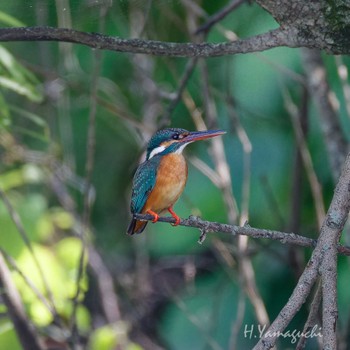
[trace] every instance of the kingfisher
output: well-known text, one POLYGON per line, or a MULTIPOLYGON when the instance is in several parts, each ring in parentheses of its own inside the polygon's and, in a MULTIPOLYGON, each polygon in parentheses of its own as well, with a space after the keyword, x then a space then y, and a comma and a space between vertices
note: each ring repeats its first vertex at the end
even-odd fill
MULTIPOLYGON (((225 130, 219 130, 197 131, 192 132, 179 128, 168 128, 157 131, 147 144, 146 160, 139 165, 134 176, 133 181, 130 210, 132 214, 149 214, 153 216, 153 223, 157 222, 161 213, 167 210, 175 220, 174 227, 180 223, 180 217, 173 211, 173 206, 180 196, 184 189, 188 175, 188 169, 186 161, 182 153, 185 147, 194 141, 203 140, 225 134, 225 130)), ((127 229, 127 234, 131 235, 143 232, 148 222, 137 220, 133 217, 127 229)))

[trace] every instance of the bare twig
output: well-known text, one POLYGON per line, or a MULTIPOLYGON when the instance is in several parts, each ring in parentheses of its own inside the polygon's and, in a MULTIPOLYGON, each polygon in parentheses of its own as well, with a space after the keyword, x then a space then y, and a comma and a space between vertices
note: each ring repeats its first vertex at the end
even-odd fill
MULTIPOLYGON (((251 259, 247 256, 248 244, 248 236, 239 236, 238 240, 239 258, 239 270, 241 278, 241 282, 253 306, 259 324, 269 325, 270 323, 267 311, 257 286, 253 267, 251 259)), ((242 193, 241 212, 239 222, 242 225, 249 220, 249 207, 250 191, 251 159, 252 145, 245 130, 241 124, 238 116, 235 111, 232 96, 229 94, 228 98, 229 112, 234 126, 243 149, 243 176, 242 193)))
MULTIPOLYGON (((224 147, 223 138, 217 138, 212 140, 211 145, 212 158, 215 165, 215 170, 220 181, 219 189, 221 190, 227 211, 228 219, 232 225, 238 219, 238 211, 237 204, 232 191, 230 170, 228 165, 224 147)), ((211 127, 217 124, 217 113, 215 104, 209 87, 208 70, 206 62, 203 59, 200 63, 200 67, 202 74, 202 91, 205 108, 207 119, 207 124, 211 127)))
MULTIPOLYGON (((192 215, 187 219, 181 219, 179 225, 182 226, 204 229, 208 233, 212 233, 219 232, 234 235, 243 235, 255 238, 261 238, 279 241, 284 244, 288 244, 314 248, 317 244, 317 240, 313 239, 293 233, 289 233, 272 230, 254 228, 248 225, 242 226, 231 225, 222 223, 202 220, 201 218, 192 215)), ((139 220, 148 221, 154 220, 154 216, 147 214, 134 214, 134 218, 139 220)), ((346 247, 341 245, 337 245, 338 254, 350 256, 350 247, 346 247)), ((175 219, 171 217, 159 217, 158 222, 175 223, 175 219)))
POLYGON ((10 267, 19 274, 24 281, 27 285, 48 310, 52 315, 54 319, 55 317, 55 311, 47 300, 30 279, 22 272, 13 258, 9 255, 1 248, 0 247, 0 252, 10 267))
POLYGON ((24 350, 43 350, 44 348, 40 342, 38 338, 37 333, 33 326, 25 314, 23 306, 21 300, 20 296, 11 278, 10 272, 6 264, 2 254, 0 252, 0 294, 7 308, 8 314, 11 319, 19 339, 21 343, 24 350))
MULTIPOLYGON (((288 225, 288 231, 297 232, 300 230, 302 208, 303 180, 304 180, 303 163, 299 142, 295 142, 295 154, 292 169, 292 183, 290 195, 291 199, 290 214, 288 225)), ((300 125, 301 136, 306 140, 308 131, 308 112, 309 98, 308 91, 304 85, 302 87, 302 95, 299 109, 298 118, 299 119, 294 122, 300 125)), ((288 253, 288 258, 296 279, 301 275, 304 264, 304 253, 294 247, 290 247, 288 253)))
POLYGON ((349 75, 347 66, 344 63, 342 56, 335 56, 335 60, 337 67, 338 74, 342 87, 345 102, 345 106, 347 113, 349 119, 350 117, 350 85, 348 81, 348 77, 349 75))
POLYGON ((113 279, 107 268, 104 263, 101 257, 93 246, 89 246, 88 250, 89 254, 89 263, 90 267, 94 273, 97 281, 101 298, 102 309, 103 309, 106 319, 109 324, 113 324, 121 319, 121 314, 118 301, 117 296, 114 291, 113 279))
POLYGON ((179 85, 174 97, 168 106, 166 112, 161 121, 160 126, 166 125, 169 121, 169 118, 173 112, 180 100, 189 80, 190 79, 198 61, 198 57, 194 57, 188 61, 183 74, 179 83, 179 85))
POLYGON ((206 32, 210 30, 213 25, 214 25, 223 19, 230 13, 244 3, 247 0, 232 0, 232 1, 216 13, 208 18, 206 22, 199 27, 195 32, 194 34, 197 35, 202 32, 206 32))
MULTIPOLYGON (((87 233, 89 232, 90 224, 90 217, 92 204, 93 200, 91 188, 92 188, 92 177, 94 165, 96 134, 96 125, 97 102, 98 80, 101 66, 102 52, 100 51, 94 53, 95 59, 95 63, 94 70, 92 74, 91 91, 91 99, 90 106, 88 130, 86 150, 85 178, 86 184, 84 195, 83 222, 83 231, 80 238, 82 243, 82 248, 79 260, 78 271, 76 279, 76 292, 73 298, 73 308, 71 316, 72 342, 75 349, 79 343, 79 332, 77 324, 77 311, 79 303, 79 297, 81 293, 81 280, 84 274, 85 263, 85 259, 87 251, 87 233)), ((107 9, 107 4, 101 8, 100 15, 100 30, 103 30, 104 19, 107 9)))
MULTIPOLYGON (((117 321, 121 318, 121 313, 119 307, 118 298, 114 291, 112 276, 105 265, 99 253, 93 245, 89 244, 88 246, 89 258, 88 264, 96 279, 101 299, 101 306, 106 319, 108 323, 113 323, 117 321)), ((63 208, 69 212, 74 216, 75 222, 77 222, 77 226, 75 234, 80 238, 83 225, 75 210, 75 203, 68 190, 65 183, 57 177, 53 169, 49 170, 53 172, 50 182, 52 188, 63 208)))
POLYGON ((265 196, 267 202, 269 207, 269 211, 273 214, 276 222, 279 226, 280 227, 285 227, 285 220, 283 216, 278 202, 274 193, 271 185, 270 180, 266 175, 262 175, 261 177, 260 175, 260 180, 265 196))
POLYGON ((310 94, 315 100, 316 106, 319 112, 320 122, 328 155, 328 159, 332 173, 334 182, 336 182, 340 174, 342 165, 346 156, 348 148, 347 143, 340 124, 339 117, 335 109, 334 104, 331 99, 331 90, 327 78, 326 72, 320 52, 316 50, 303 49, 302 51, 310 94))
POLYGON ((43 27, 20 27, 18 28, 0 28, 0 42, 15 41, 55 41, 68 42, 85 45, 91 48, 123 52, 147 54, 159 56, 184 57, 212 57, 268 50, 275 47, 286 46, 295 47, 296 43, 292 39, 287 30, 279 28, 250 38, 228 43, 202 43, 198 44, 190 43, 177 43, 138 39, 125 39, 94 33, 83 32, 65 28, 43 27))
POLYGON ((244 224, 245 222, 249 220, 249 210, 250 190, 251 168, 251 161, 252 145, 250 141, 247 133, 239 119, 239 117, 235 110, 233 97, 230 94, 227 96, 228 112, 231 120, 235 131, 242 146, 243 152, 243 176, 242 193, 242 197, 240 219, 240 225, 244 224))
POLYGON ((233 350, 237 349, 237 345, 238 335, 242 325, 246 308, 246 297, 242 289, 239 289, 239 295, 237 303, 238 304, 237 309, 236 319, 232 322, 231 329, 230 339, 229 344, 229 350, 233 350))
MULTIPOLYGON (((88 246, 89 258, 88 264, 96 279, 101 299, 101 306, 106 319, 109 323, 113 323, 119 320, 121 317, 117 295, 114 293, 114 289, 112 277, 104 263, 100 255, 93 245, 89 244, 88 246)), ((74 216, 75 220, 78 224, 77 225, 76 235, 81 238, 81 228, 83 225, 74 208, 74 202, 69 193, 64 183, 61 182, 58 178, 53 175, 50 183, 60 202, 63 208, 68 211, 74 216)))
MULTIPOLYGON (((304 349, 307 339, 306 335, 308 331, 314 327, 315 326, 317 326, 318 314, 322 298, 322 287, 320 283, 318 283, 315 294, 313 297, 313 300, 311 304, 309 314, 306 322, 304 326, 302 334, 304 335, 300 337, 300 338, 296 347, 296 350, 300 350, 304 349)), ((320 341, 319 337, 317 340, 320 341)))
POLYGON ((35 265, 37 269, 44 286, 45 292, 50 302, 54 317, 57 322, 59 318, 56 308, 55 308, 53 295, 47 281, 46 277, 34 251, 32 244, 26 231, 18 214, 10 202, 7 196, 0 187, 0 197, 5 205, 9 214, 19 233, 29 251, 35 265))
POLYGON ((220 178, 216 171, 214 170, 206 163, 199 158, 195 156, 190 156, 188 158, 191 164, 194 166, 206 176, 216 187, 220 188, 221 179, 220 178))
MULTIPOLYGON (((288 225, 289 229, 293 231, 298 231, 300 226, 301 211, 302 191, 303 174, 302 169, 303 166, 302 161, 302 157, 300 149, 299 142, 295 143, 296 152, 292 170, 293 178, 292 180, 290 218, 288 225)), ((300 127, 301 134, 305 140, 306 139, 308 128, 308 96, 307 89, 303 89, 301 106, 299 108, 299 112, 296 116, 297 120, 294 122, 301 126, 300 127)))
POLYGON ((348 154, 330 206, 320 231, 320 237, 310 259, 291 296, 263 337, 259 341, 253 350, 263 350, 273 347, 279 335, 286 327, 298 311, 308 296, 317 278, 319 273, 321 274, 323 295, 323 345, 324 349, 337 349, 336 335, 337 311, 336 276, 337 248, 340 236, 348 217, 350 206, 350 194, 349 190, 350 174, 350 154, 348 154))
POLYGON ((291 97, 286 93, 284 94, 285 104, 287 109, 291 117, 292 124, 299 148, 299 149, 303 162, 310 185, 311 190, 314 200, 318 226, 320 228, 324 219, 325 214, 325 210, 324 206, 321 186, 318 180, 317 175, 314 169, 313 163, 310 152, 307 146, 306 140, 300 124, 299 112, 298 109, 292 101, 291 97))

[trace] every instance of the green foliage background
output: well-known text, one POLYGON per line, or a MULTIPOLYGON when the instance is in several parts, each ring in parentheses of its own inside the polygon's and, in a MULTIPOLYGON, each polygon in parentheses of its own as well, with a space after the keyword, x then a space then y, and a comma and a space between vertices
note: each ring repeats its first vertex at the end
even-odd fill
MULTIPOLYGON (((94 278, 88 270, 82 281, 81 304, 78 311, 78 324, 82 333, 87 336, 89 349, 114 349, 119 344, 128 349, 142 348, 132 338, 129 316, 138 303, 137 294, 118 278, 135 278, 135 261, 140 251, 147 256, 150 268, 164 268, 175 259, 196 264, 209 255, 213 261, 206 268, 198 269, 196 276, 188 284, 180 283, 152 320, 159 341, 168 349, 184 349, 229 348, 232 325, 236 318, 241 290, 236 262, 229 269, 219 257, 213 241, 220 240, 233 252, 236 239, 219 234, 208 237, 202 246, 197 244, 198 232, 192 229, 161 224, 149 225, 143 235, 131 237, 125 235, 129 217, 129 199, 132 175, 139 161, 144 144, 139 131, 131 121, 144 122, 143 115, 149 94, 141 83, 135 60, 130 54, 103 52, 98 90, 95 163, 92 181, 96 195, 92 210, 90 238, 114 277, 125 319, 116 325, 95 322, 101 312, 94 307, 94 278)), ((70 300, 76 292, 76 279, 81 243, 76 234, 78 223, 73 213, 64 209, 50 186, 53 159, 72 170, 66 179, 78 216, 82 214, 88 119, 91 104, 92 74, 96 60, 95 51, 83 46, 43 42, 1 43, 0 50, 0 185, 18 213, 52 291, 57 309, 63 319, 69 320, 72 307, 70 300)), ((243 151, 223 96, 228 87, 234 96, 235 108, 252 144, 249 222, 252 226, 286 231, 290 217, 291 184, 296 145, 290 118, 284 107, 283 93, 289 92, 297 105, 301 99, 302 87, 288 72, 303 75, 299 50, 281 48, 262 53, 207 59, 209 80, 217 110, 219 127, 228 130, 224 143, 232 179, 233 192, 239 206, 242 200, 243 168, 243 151)), ((186 28, 187 8, 179 1, 122 1, 114 0, 106 13, 104 33, 127 38, 133 35, 133 16, 148 13, 142 37, 158 40, 184 42, 191 41, 191 35, 186 28)), ((14 0, 0 3, 0 26, 64 25, 65 11, 69 11, 73 29, 99 33, 101 2, 75 0, 58 2, 14 0)), ((271 242, 252 242, 252 256, 258 286, 272 321, 287 300, 297 281, 287 258, 291 247, 271 242)), ((220 190, 191 164, 188 182, 184 193, 175 208, 180 217, 197 214, 207 220, 227 222, 225 205, 220 190)), ((0 248, 15 260, 17 267, 44 293, 44 287, 31 253, 21 237, 4 204, 0 201, 0 248)), ((277 27, 270 16, 257 6, 245 4, 219 24, 244 38, 277 27)), ((316 111, 310 102, 309 130, 307 138, 316 172, 322 185, 326 206, 332 195, 333 185, 316 111)), ((148 72, 161 90, 175 92, 187 61, 181 58, 149 57, 144 60, 151 67, 148 72)), ((29 316, 42 332, 49 331, 53 316, 14 270, 13 275, 29 316)), ((300 232, 316 238, 317 228, 312 195, 305 179, 301 210, 302 216, 300 232)), ((339 112, 344 129, 349 137, 349 121, 334 58, 325 56, 331 86, 339 102, 339 112)), ((346 302, 346 287, 349 265, 345 258, 339 258, 340 325, 348 321, 349 306, 346 302)), ((3 305, 0 317, 0 349, 21 349, 3 305)), ((238 335, 237 348, 251 348, 257 339, 244 336, 244 325, 258 325, 248 298, 242 327, 238 335)), ((197 67, 188 85, 188 92, 198 107, 203 111, 202 74, 197 67)), ((171 116, 171 125, 193 130, 195 126, 184 103, 180 102, 171 116)), ((190 145, 187 151, 213 166, 207 143, 190 145)), ((210 15, 219 10, 227 1, 202 1, 199 5, 210 15)), ((308 310, 303 308, 289 328, 301 330, 308 310)), ((222 32, 214 28, 206 40, 213 42, 225 41, 222 32)), ((164 113, 170 101, 161 98, 159 117, 164 113)), ((311 250, 298 248, 305 264, 311 250)), ((290 338, 280 341, 284 348, 290 346, 290 338)), ((312 349, 316 342, 313 338, 308 348, 312 349)), ((349 59, 344 57, 345 64, 349 66, 349 59)), ((151 131, 156 125, 146 125, 151 131)), ((156 275, 153 288, 157 289, 156 275)))

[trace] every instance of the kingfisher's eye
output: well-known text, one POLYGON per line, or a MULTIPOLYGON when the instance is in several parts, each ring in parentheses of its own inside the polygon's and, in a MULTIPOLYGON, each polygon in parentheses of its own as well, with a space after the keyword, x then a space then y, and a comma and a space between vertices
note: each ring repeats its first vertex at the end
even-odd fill
POLYGON ((177 133, 175 134, 171 137, 175 140, 180 140, 186 137, 187 137, 188 134, 186 133, 181 133, 183 134, 177 133))

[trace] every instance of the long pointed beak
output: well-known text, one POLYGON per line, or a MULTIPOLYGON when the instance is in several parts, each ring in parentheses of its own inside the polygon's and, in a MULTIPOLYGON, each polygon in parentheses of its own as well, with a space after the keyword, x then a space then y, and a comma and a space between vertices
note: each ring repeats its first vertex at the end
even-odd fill
POLYGON ((222 130, 210 130, 206 131, 200 131, 190 132, 188 136, 182 139, 181 142, 186 142, 184 143, 192 142, 200 140, 202 140, 218 136, 222 135, 226 133, 226 131, 222 130))

